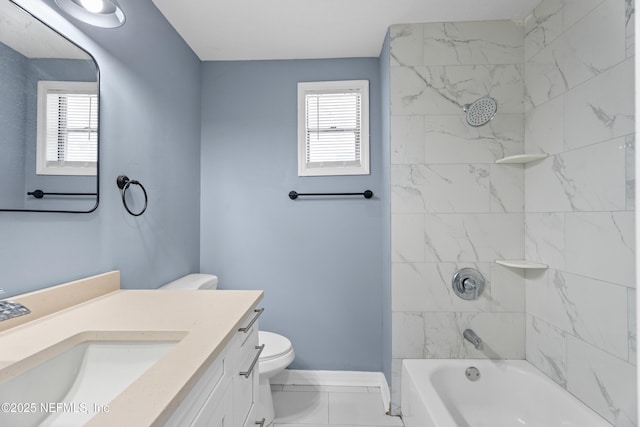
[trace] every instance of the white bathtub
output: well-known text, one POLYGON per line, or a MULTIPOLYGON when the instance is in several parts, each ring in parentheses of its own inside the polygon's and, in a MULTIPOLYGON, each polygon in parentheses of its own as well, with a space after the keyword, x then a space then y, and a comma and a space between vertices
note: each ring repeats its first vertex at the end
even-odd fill
POLYGON ((541 373, 526 361, 514 360, 495 361, 491 360, 470 360, 432 359, 428 360, 404 360, 402 367, 401 409, 405 427, 514 427, 518 426, 535 427, 611 427, 611 425, 562 388, 541 373), (476 381, 470 381, 465 374, 466 369, 472 366, 480 371, 480 378, 476 381))

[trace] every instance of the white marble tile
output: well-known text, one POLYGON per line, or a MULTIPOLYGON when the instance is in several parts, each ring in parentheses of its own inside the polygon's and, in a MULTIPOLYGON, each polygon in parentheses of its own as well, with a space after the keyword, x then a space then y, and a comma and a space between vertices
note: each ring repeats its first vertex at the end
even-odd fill
POLYGON ((558 384, 566 388, 567 374, 566 336, 563 331, 534 316, 527 315, 526 334, 526 359, 558 384))
POLYGON ((564 28, 569 28, 574 25, 590 13, 604 1, 602 0, 564 0, 564 28))
POLYGON ((525 204, 527 211, 538 212, 623 210, 626 204, 625 179, 625 160, 624 139, 618 139, 593 145, 556 155, 527 166, 525 170, 525 204))
POLYGON ((391 242, 392 262, 421 262, 425 261, 425 249, 424 245, 425 227, 424 216, 420 214, 402 214, 392 213, 392 231, 391 242))
POLYGON ((627 291, 625 287, 604 282, 556 270, 550 268, 536 280, 527 279, 527 312, 553 325, 614 355, 626 360, 628 354, 627 291))
POLYGON ((567 379, 567 389, 608 421, 616 426, 637 426, 637 401, 636 378, 636 367, 571 336, 567 336, 567 353, 568 372, 567 379))
POLYGON ((403 359, 393 358, 391 365, 391 391, 390 389, 391 397, 391 415, 400 415, 401 413, 400 403, 401 399, 401 387, 402 367, 402 363, 403 359))
POLYGON ((303 392, 295 393, 280 391, 276 391, 272 393, 276 417, 273 422, 276 424, 289 424, 293 423, 308 424, 328 424, 329 420, 328 407, 329 405, 327 392, 303 392))
POLYGON ((423 163, 425 159, 424 130, 424 121, 423 116, 391 116, 391 164, 416 164, 423 163))
POLYGON ((591 212, 587 213, 569 213, 565 215, 566 231, 566 268, 570 271, 586 276, 630 287, 635 287, 635 256, 634 237, 635 233, 634 220, 634 212, 591 212))
POLYGON ((391 66, 402 65, 423 65, 423 24, 401 24, 399 25, 392 25, 389 30, 390 34, 390 46, 391 66))
POLYGON ((521 23, 514 21, 503 20, 499 21, 457 22, 424 24, 424 65, 492 64, 507 64, 522 63, 523 49, 523 32, 521 23))
POLYGON ((504 164, 495 164, 490 166, 490 188, 491 204, 490 208, 491 212, 522 212, 524 208, 524 170, 522 165, 504 164))
POLYGON ((396 115, 429 114, 441 115, 446 114, 461 114, 464 106, 486 96, 492 96, 498 101, 498 113, 522 113, 524 87, 522 65, 516 64, 500 65, 420 66, 403 66, 391 67, 391 114, 396 115))
POLYGON ((525 281, 523 269, 514 269, 493 263, 491 266, 491 312, 514 312, 521 313, 525 312, 525 281))
POLYGON ((626 54, 627 58, 632 58, 635 54, 635 0, 625 0, 626 7, 625 8, 625 19, 626 49, 626 54))
POLYGON ((429 208, 425 205, 426 195, 422 193, 423 189, 422 184, 425 180, 424 174, 425 172, 425 165, 418 164, 414 165, 391 165, 391 203, 393 212, 412 213, 425 213, 429 208))
POLYGON ((635 139, 635 135, 636 134, 625 136, 625 153, 626 159, 625 168, 626 186, 625 184, 626 192, 626 210, 635 210, 635 139))
POLYGON ((457 115, 428 115, 424 117, 424 127, 425 159, 427 163, 492 163, 499 159, 504 157, 523 153, 524 141, 523 119, 521 114, 497 114, 495 118, 486 125, 479 127, 471 127, 466 121, 465 114, 461 112, 457 115))
POLYGON ((492 262, 496 259, 518 259, 523 257, 524 236, 523 219, 523 214, 426 214, 425 219, 425 261, 430 262, 479 262, 492 262))
POLYGON ((392 312, 392 358, 409 358, 413 359, 418 358, 423 358, 424 354, 425 338, 423 313, 417 312, 392 312))
POLYGON ((628 291, 628 308, 627 312, 628 320, 629 346, 629 354, 628 361, 634 365, 637 365, 637 346, 636 342, 637 332, 636 300, 636 290, 629 288, 628 291))
POLYGON ((329 425, 335 425, 368 426, 403 426, 402 420, 398 417, 393 417, 385 415, 386 409, 383 405, 380 395, 371 393, 334 393, 329 393, 329 425))
POLYGON ((561 34, 564 28, 563 23, 563 0, 543 0, 525 20, 524 56, 527 61, 529 59, 542 49, 547 46, 561 34))
POLYGON ((608 71, 567 93, 565 101, 565 147, 569 149, 585 146, 597 142, 604 141, 634 133, 634 93, 630 88, 634 83, 634 70, 633 59, 625 61, 608 71))
POLYGON ((564 151, 564 97, 557 97, 529 111, 525 115, 525 153, 540 153, 557 154, 564 151))
POLYGON ((392 310, 412 312, 421 311, 490 311, 492 299, 491 284, 491 264, 485 263, 472 264, 466 263, 405 263, 401 264, 394 264, 392 270, 392 310), (485 290, 478 300, 472 301, 463 300, 454 294, 451 283, 452 278, 457 270, 468 267, 477 269, 486 278, 486 286, 485 290))
POLYGON ((525 359, 524 314, 518 313, 470 313, 442 312, 440 313, 424 313, 425 329, 425 358, 490 358, 525 359), (483 341, 484 345, 484 350, 476 350, 471 343, 463 339, 463 331, 468 328, 472 328, 483 341))
POLYGON ((563 213, 525 213, 525 259, 535 262, 539 262, 548 265, 552 268, 563 270, 565 267, 565 222, 563 213))
POLYGON ((624 3, 618 0, 606 0, 606 2, 573 26, 527 62, 526 84, 527 88, 527 93, 534 105, 539 105, 603 72, 624 60, 626 55, 625 48, 624 3))

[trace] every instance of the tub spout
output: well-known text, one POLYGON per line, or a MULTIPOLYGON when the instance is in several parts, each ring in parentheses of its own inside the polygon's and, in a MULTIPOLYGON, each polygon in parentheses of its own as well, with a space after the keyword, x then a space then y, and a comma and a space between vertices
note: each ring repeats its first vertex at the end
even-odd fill
POLYGON ((483 350, 483 343, 482 341, 473 330, 469 329, 465 329, 463 333, 463 337, 467 340, 472 343, 477 350, 483 350))

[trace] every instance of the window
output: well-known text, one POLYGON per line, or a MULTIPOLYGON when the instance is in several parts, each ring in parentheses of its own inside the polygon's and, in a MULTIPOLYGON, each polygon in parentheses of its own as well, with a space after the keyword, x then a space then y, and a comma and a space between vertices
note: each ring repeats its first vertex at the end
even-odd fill
POLYGON ((339 175, 360 175, 369 174, 369 164, 368 81, 363 80, 355 81, 307 82, 298 83, 298 176, 339 175))
POLYGON ((78 82, 38 81, 38 109, 36 167, 36 173, 46 175, 96 175, 97 165, 98 113, 97 82, 78 82))

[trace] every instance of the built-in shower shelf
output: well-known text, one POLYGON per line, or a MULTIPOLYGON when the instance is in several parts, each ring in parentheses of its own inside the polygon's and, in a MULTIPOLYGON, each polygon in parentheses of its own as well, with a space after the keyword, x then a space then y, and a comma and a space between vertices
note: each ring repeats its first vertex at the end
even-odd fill
POLYGON ((496 160, 496 163, 501 164, 520 164, 527 163, 546 158, 549 154, 522 154, 518 155, 508 156, 501 159, 496 160))
POLYGON ((545 264, 538 263, 525 260, 495 260, 496 263, 505 266, 514 268, 527 269, 546 269, 549 267, 545 264))

